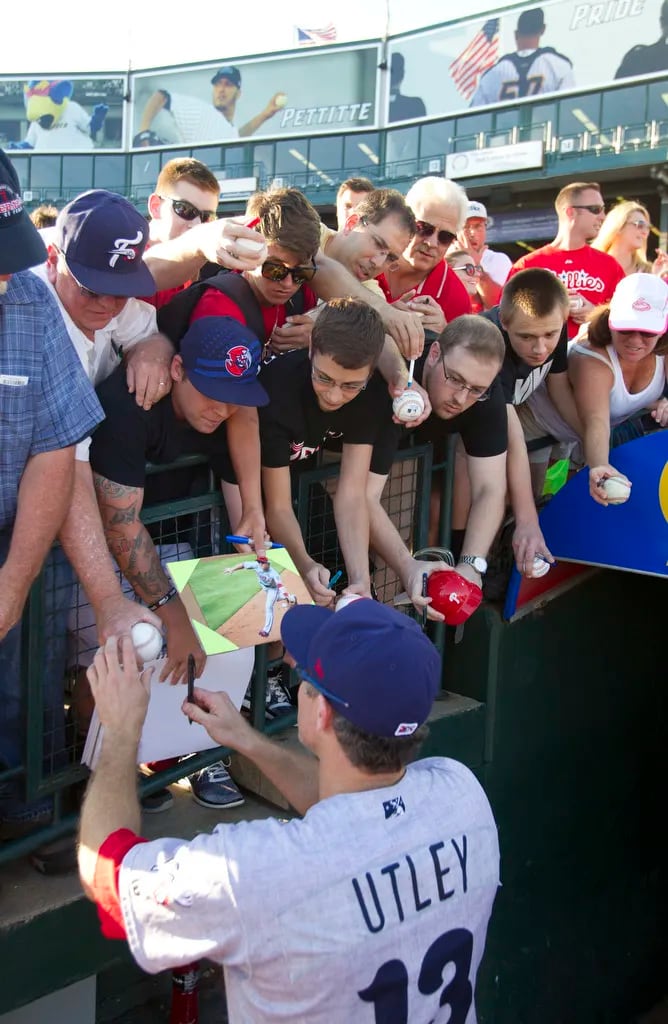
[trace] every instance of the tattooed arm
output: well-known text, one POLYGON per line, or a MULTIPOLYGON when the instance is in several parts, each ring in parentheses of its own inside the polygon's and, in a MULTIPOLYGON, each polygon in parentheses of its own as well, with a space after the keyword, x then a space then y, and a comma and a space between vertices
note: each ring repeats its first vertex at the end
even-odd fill
MULTIPOLYGON (((124 575, 138 596, 150 606, 158 601, 170 591, 172 584, 161 564, 158 553, 149 534, 140 517, 144 493, 143 488, 118 484, 94 472, 94 483, 103 526, 108 546, 124 575)), ((194 653, 198 677, 203 669, 206 659, 180 597, 177 595, 155 611, 167 630, 167 660, 160 677, 162 681, 171 675, 171 683, 185 681, 188 653, 194 653)))
POLYGON ((59 533, 59 539, 63 549, 73 567, 94 612, 99 642, 103 644, 109 635, 128 633, 135 622, 144 621, 160 626, 158 618, 146 608, 124 596, 108 551, 93 484, 89 462, 77 460, 75 464, 73 493, 66 517, 59 533))

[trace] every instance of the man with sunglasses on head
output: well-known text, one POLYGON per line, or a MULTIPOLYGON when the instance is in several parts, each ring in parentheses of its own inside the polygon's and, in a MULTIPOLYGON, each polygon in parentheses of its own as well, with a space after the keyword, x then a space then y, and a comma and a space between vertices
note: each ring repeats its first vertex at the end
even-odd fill
POLYGON ((463 314, 470 312, 470 303, 465 288, 445 262, 445 255, 465 221, 468 203, 465 191, 454 182, 443 178, 427 177, 417 181, 406 194, 406 202, 416 218, 416 233, 397 261, 390 264, 378 280, 388 302, 401 309, 420 313, 424 330, 440 333, 446 324, 463 314))
MULTIPOLYGON (((457 457, 465 460, 471 487, 471 505, 460 510, 454 502, 453 513, 452 548, 458 572, 480 586, 487 567, 486 557, 502 520, 505 506, 506 478, 507 420, 503 391, 497 378, 506 353, 499 328, 483 318, 471 314, 458 317, 427 347, 415 366, 414 377, 426 391, 431 402, 432 414, 416 432, 418 442, 432 442, 439 462, 444 455, 444 443, 448 434, 459 434, 461 442, 457 457)), ((448 567, 439 563, 415 561, 381 504, 381 497, 403 429, 391 423, 374 447, 367 498, 369 507, 371 548, 396 572, 414 605, 419 608, 428 604, 421 591, 423 573, 448 567)), ((432 512, 438 520, 437 492, 432 495, 432 512)), ((443 617, 428 607, 429 616, 439 620, 443 617)))
POLYGON ((554 201, 558 219, 558 234, 552 242, 522 257, 513 265, 509 276, 529 267, 543 267, 557 274, 567 288, 570 300, 570 313, 568 321, 568 337, 573 338, 595 307, 610 300, 617 285, 625 275, 619 263, 612 256, 592 248, 591 243, 598 233, 605 218, 605 205, 598 183, 574 182, 562 188, 554 201))
POLYGON ((485 205, 478 201, 469 201, 466 220, 464 226, 458 235, 455 245, 467 253, 478 272, 474 279, 476 284, 475 294, 472 304, 472 312, 480 312, 484 309, 489 309, 499 303, 502 288, 509 274, 512 264, 510 258, 504 253, 493 251, 486 245, 486 237, 488 217, 485 205))

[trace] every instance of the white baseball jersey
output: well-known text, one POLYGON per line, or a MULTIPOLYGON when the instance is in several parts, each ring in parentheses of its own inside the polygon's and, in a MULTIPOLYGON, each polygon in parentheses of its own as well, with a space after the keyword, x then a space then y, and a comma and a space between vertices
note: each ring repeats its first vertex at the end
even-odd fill
POLYGON ((124 858, 119 877, 119 895, 130 949, 141 968, 153 973, 205 957, 223 963, 230 1024, 288 1021, 315 1024, 475 1024, 474 987, 499 878, 499 855, 496 828, 486 796, 472 773, 457 761, 435 757, 414 763, 396 786, 340 795, 319 802, 301 819, 284 822, 272 819, 217 826, 212 835, 200 835, 190 842, 167 838, 133 847, 124 858))
POLYGON ((91 116, 77 103, 71 100, 67 104, 60 118, 48 129, 44 129, 35 121, 30 124, 25 141, 30 144, 36 152, 58 152, 72 150, 90 150, 94 148, 94 142, 90 135, 90 126, 91 116))
MULTIPOLYGON (((224 141, 238 138, 238 129, 228 121, 226 117, 213 106, 211 102, 195 97, 163 90, 167 98, 165 111, 173 120, 178 132, 178 141, 185 143, 224 141)), ((157 119, 153 123, 153 129, 160 135, 157 119)))
POLYGON ((496 103, 508 100, 554 92, 574 88, 575 83, 571 61, 551 47, 545 47, 534 50, 517 52, 505 55, 491 68, 483 74, 471 102, 471 106, 496 103))

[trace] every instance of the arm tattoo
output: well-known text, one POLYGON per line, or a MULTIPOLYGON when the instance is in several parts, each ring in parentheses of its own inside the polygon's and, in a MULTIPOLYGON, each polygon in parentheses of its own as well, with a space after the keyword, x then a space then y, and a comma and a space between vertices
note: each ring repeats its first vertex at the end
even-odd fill
POLYGON ((124 575, 138 596, 148 603, 152 603, 169 589, 170 582, 163 569, 157 551, 149 534, 140 518, 143 501, 143 488, 132 487, 116 483, 94 473, 94 482, 102 521, 109 549, 124 575))

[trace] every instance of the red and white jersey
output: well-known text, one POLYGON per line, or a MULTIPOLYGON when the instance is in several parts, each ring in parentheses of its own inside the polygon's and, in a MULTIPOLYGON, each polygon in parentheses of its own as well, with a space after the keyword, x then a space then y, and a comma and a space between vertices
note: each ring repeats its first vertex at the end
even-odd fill
MULTIPOLYGON (((595 306, 610 301, 618 284, 625 276, 623 269, 614 258, 587 245, 575 250, 560 250, 550 243, 521 258, 513 265, 509 277, 522 270, 531 267, 541 267, 553 271, 562 281, 567 289, 576 291, 595 306)), ((568 337, 574 338, 581 326, 569 317, 568 324, 568 337)))
POLYGON ((272 819, 217 826, 212 835, 198 835, 191 841, 166 838, 133 846, 124 858, 117 881, 124 926, 133 955, 142 968, 153 973, 205 957, 223 964, 230 1024, 307 1021, 311 1024, 370 1024, 380 1020, 400 1024, 475 1024, 474 987, 499 878, 499 855, 496 826, 485 793, 469 769, 451 759, 433 758, 415 762, 395 786, 333 796, 316 803, 303 818, 285 822, 272 819))

